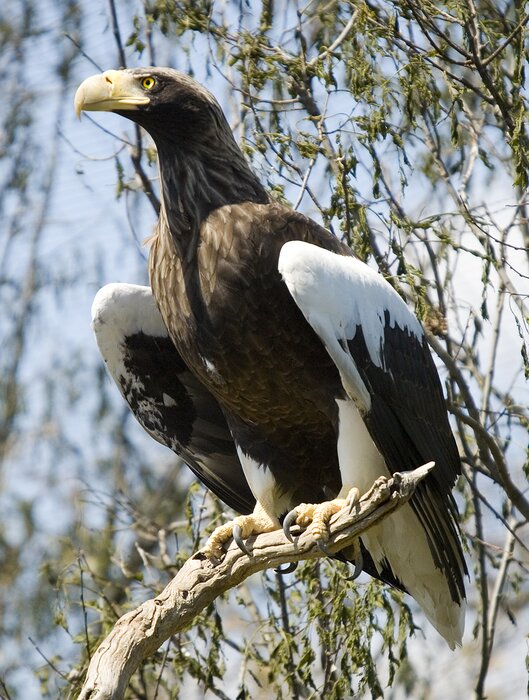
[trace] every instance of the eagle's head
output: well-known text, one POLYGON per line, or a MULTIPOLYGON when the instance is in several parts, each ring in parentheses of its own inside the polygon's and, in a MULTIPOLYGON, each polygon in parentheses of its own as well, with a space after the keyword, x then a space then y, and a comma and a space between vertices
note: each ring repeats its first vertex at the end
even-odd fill
POLYGON ((145 128, 156 141, 162 138, 177 141, 181 145, 191 144, 198 136, 202 139, 209 136, 211 131, 220 131, 231 136, 231 132, 220 107, 213 95, 196 81, 185 74, 169 68, 146 67, 135 69, 111 70, 87 78, 79 87, 76 93, 74 102, 77 115, 84 111, 112 111, 128 118, 145 128))
POLYGON ((169 68, 147 67, 134 69, 112 70, 88 78, 78 87, 74 102, 77 115, 84 111, 111 111, 126 117, 143 127, 156 143, 160 166, 163 201, 170 229, 175 239, 189 231, 197 232, 202 221, 214 210, 225 205, 245 202, 268 203, 269 196, 250 168, 235 140, 220 105, 209 91, 186 74, 169 68))

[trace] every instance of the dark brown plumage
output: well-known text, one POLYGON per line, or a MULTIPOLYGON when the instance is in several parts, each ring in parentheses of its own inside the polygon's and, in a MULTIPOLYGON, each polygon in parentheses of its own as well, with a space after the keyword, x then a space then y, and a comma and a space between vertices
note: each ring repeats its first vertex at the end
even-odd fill
POLYGON ((290 491, 292 505, 308 500, 322 500, 324 487, 336 494, 340 489, 339 471, 336 450, 336 431, 337 411, 334 396, 344 394, 336 367, 292 300, 277 270, 279 252, 285 240, 301 235, 310 242, 326 240, 338 250, 340 243, 318 226, 307 227, 305 218, 277 205, 244 204, 228 205, 214 212, 202 226, 196 259, 187 264, 169 253, 173 239, 165 237, 170 229, 163 221, 163 211, 151 251, 149 265, 152 288, 172 337, 187 364, 222 404, 229 423, 243 449, 250 449, 257 460, 261 456, 256 446, 260 441, 267 453, 266 462, 280 477, 282 486, 290 491), (264 246, 263 234, 267 230, 274 239, 264 246), (294 385, 288 380, 293 371, 300 378, 294 385), (186 290, 186 279, 200 279, 186 290), (285 326, 291 331, 287 336, 282 330, 285 326), (223 263, 217 264, 217 255, 223 263))
POLYGON ((76 109, 112 110, 145 127, 156 143, 160 165, 162 206, 149 257, 150 283, 165 325, 181 359, 222 408, 247 480, 258 502, 254 517, 242 521, 246 533, 259 526, 275 528, 280 517, 303 501, 320 502, 356 485, 364 491, 379 474, 414 468, 434 459, 437 464, 411 503, 363 538, 380 577, 403 584, 418 600, 428 616, 452 646, 462 634, 465 566, 459 540, 451 488, 461 466, 449 425, 440 385, 421 327, 391 287, 354 257, 349 249, 316 223, 271 200, 246 162, 214 97, 186 75, 167 69, 150 68, 107 72, 84 81, 76 96, 76 109))

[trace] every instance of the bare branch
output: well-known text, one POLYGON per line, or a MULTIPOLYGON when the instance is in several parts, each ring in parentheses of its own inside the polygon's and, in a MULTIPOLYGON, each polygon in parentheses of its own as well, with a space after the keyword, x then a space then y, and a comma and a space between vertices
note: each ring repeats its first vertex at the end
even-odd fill
MULTIPOLYGON (((224 592, 236 586, 254 573, 289 562, 319 558, 325 555, 310 534, 302 533, 294 543, 289 542, 282 531, 278 530, 251 538, 249 545, 253 551, 250 559, 235 544, 231 544, 222 562, 215 566, 199 552, 191 557, 157 598, 149 600, 119 619, 111 632, 93 655, 82 690, 78 700, 121 700, 132 675, 146 658, 152 654, 168 639, 191 624, 198 613, 224 592)), ((364 495, 351 511, 343 509, 331 519, 326 549, 332 553, 351 545, 358 536, 409 500, 417 485, 433 467, 432 462, 413 471, 378 479, 368 493, 364 495)))
MULTIPOLYGON (((152 184, 143 167, 142 160, 143 147, 142 146, 142 133, 139 126, 135 123, 134 127, 135 133, 135 145, 131 148, 130 155, 131 161, 135 171, 141 183, 143 189, 157 216, 160 210, 160 202, 153 189, 152 184)), ((127 67, 127 62, 120 30, 118 20, 116 8, 114 0, 109 0, 109 6, 112 24, 112 28, 120 62, 122 68, 127 67)))
POLYGON ((318 62, 323 60, 337 50, 353 29, 357 21, 359 13, 358 7, 353 13, 345 27, 332 44, 318 55, 309 61, 307 65, 312 66, 316 65, 318 62))
MULTIPOLYGON (((487 616, 484 623, 487 628, 482 630, 483 638, 483 643, 487 643, 487 647, 483 649, 482 653, 480 669, 475 691, 476 698, 485 698, 485 684, 492 656, 495 631, 498 611, 503 598, 503 591, 507 576, 509 566, 513 559, 513 554, 516 538, 513 532, 508 531, 506 535, 503 551, 492 595, 488 602, 487 616)), ((514 528, 515 522, 511 516, 511 522, 514 528)))
POLYGON ((118 22, 116 8, 114 0, 109 0, 109 8, 111 17, 112 25, 112 29, 118 52, 120 63, 120 68, 125 68, 127 64, 126 58, 118 22))

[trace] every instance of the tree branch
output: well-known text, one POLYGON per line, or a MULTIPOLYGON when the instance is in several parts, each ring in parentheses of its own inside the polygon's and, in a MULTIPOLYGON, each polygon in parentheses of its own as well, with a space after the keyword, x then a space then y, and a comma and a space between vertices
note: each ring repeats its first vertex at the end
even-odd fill
MULTIPOLYGON (((254 573, 289 562, 319 558, 325 556, 310 533, 301 533, 294 543, 289 542, 281 530, 252 537, 247 543, 253 553, 251 557, 246 556, 235 544, 231 544, 223 560, 216 567, 199 552, 191 557, 157 598, 149 600, 119 619, 113 629, 97 650, 91 660, 85 681, 78 700, 121 700, 132 675, 143 661, 152 654, 169 638, 190 625, 198 613, 224 592, 234 587, 254 573)), ((343 509, 331 519, 326 549, 332 554, 352 544, 357 537, 410 499, 418 484, 435 465, 430 463, 410 472, 394 474, 392 478, 381 477, 351 510, 343 509)))

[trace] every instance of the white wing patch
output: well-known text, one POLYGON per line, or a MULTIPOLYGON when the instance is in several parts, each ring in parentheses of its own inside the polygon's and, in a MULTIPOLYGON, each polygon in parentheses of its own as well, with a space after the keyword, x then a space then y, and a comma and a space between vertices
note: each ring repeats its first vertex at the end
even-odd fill
MULTIPOLYGON (((145 396, 145 386, 139 377, 128 370, 125 361, 126 357, 125 344, 126 338, 141 332, 153 337, 168 338, 168 333, 158 309, 150 287, 124 283, 111 283, 100 289, 95 296, 92 306, 92 326, 100 352, 110 373, 127 402, 133 394, 136 398, 138 411, 149 417, 150 428, 145 427, 154 439, 163 444, 167 444, 163 438, 164 422, 159 410, 154 401, 145 396)), ((163 402, 166 407, 176 406, 175 400, 167 394, 163 394, 163 402)))
POLYGON ((370 410, 371 401, 369 393, 348 350, 347 341, 355 338, 357 327, 361 327, 370 359, 378 367, 384 367, 383 349, 385 328, 397 326, 420 339, 424 336, 418 321, 398 294, 379 274, 353 256, 343 256, 301 241, 290 241, 283 245, 279 258, 278 268, 293 298, 309 323, 320 337, 339 370, 346 390, 362 412, 370 410))
POLYGON ((113 283, 106 285, 98 291, 94 299, 91 310, 92 324, 101 352, 107 363, 115 362, 122 355, 116 350, 123 342, 123 338, 142 332, 153 337, 168 337, 168 333, 160 314, 150 287, 123 283, 113 283))

